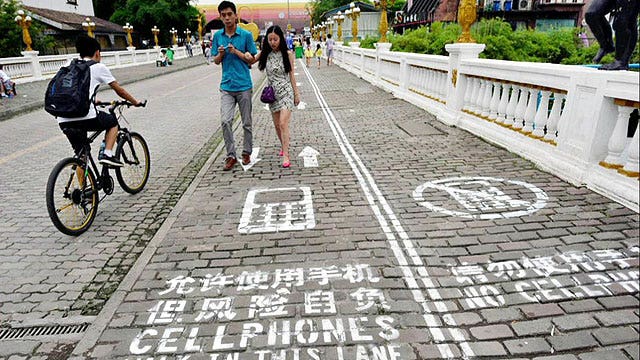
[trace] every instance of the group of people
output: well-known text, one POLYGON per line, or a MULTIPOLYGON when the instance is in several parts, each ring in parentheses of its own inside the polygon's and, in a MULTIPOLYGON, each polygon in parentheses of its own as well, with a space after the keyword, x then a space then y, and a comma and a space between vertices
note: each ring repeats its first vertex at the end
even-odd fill
POLYGON ((158 55, 157 59, 156 60, 156 67, 162 67, 169 66, 173 64, 174 57, 174 53, 172 49, 170 48, 168 49, 162 49, 158 55))
MULTIPOLYGON (((321 43, 316 44, 316 48, 314 49, 312 48, 310 39, 307 37, 304 52, 307 67, 311 67, 311 62, 314 57, 317 61, 317 67, 320 68, 323 53, 321 43)), ((327 39, 325 44, 326 54, 326 62, 327 66, 331 65, 333 61, 333 54, 335 42, 332 38, 332 34, 328 34, 327 39)))
POLYGON ((282 29, 277 25, 267 28, 259 53, 256 47, 251 33, 237 26, 238 17, 235 4, 229 1, 222 1, 218 7, 220 18, 224 24, 224 28, 214 34, 211 46, 211 55, 215 64, 222 64, 222 77, 220 86, 221 102, 221 121, 226 150, 226 156, 223 170, 229 171, 238 163, 238 157, 234 139, 232 126, 236 104, 239 106, 244 134, 241 159, 243 165, 250 165, 253 147, 252 128, 252 103, 253 85, 250 70, 251 65, 258 63, 258 69, 266 72, 269 85, 274 89, 275 101, 269 104, 273 122, 280 144, 279 154, 282 158, 282 168, 290 168, 291 160, 289 152, 290 140, 289 124, 293 108, 300 103, 300 96, 296 83, 294 67, 295 61, 294 55, 289 49, 282 29))

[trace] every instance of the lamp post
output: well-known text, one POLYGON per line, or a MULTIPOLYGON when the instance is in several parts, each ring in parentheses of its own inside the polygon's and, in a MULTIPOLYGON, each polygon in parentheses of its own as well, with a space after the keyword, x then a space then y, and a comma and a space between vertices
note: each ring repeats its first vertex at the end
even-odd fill
POLYGON ((31 47, 32 41, 28 30, 31 24, 32 20, 30 16, 25 14, 24 10, 18 10, 17 14, 15 18, 16 23, 22 28, 23 41, 26 45, 26 52, 33 51, 31 47))
POLYGON ((135 49, 135 48, 132 43, 132 38, 131 34, 133 30, 133 26, 128 23, 126 23, 126 24, 123 28, 127 34, 127 39, 129 47, 127 48, 131 49, 135 49))
POLYGON ((386 34, 388 30, 388 25, 387 10, 389 6, 393 6, 396 0, 374 0, 375 6, 381 9, 381 15, 379 28, 380 38, 379 43, 388 43, 387 39, 386 34))
POLYGON ((88 36, 94 38, 95 36, 93 31, 95 30, 96 26, 95 22, 91 21, 91 20, 88 16, 82 24, 81 24, 86 31, 88 36))
POLYGON ((178 46, 177 43, 177 35, 178 31, 174 28, 172 28, 168 31, 171 33, 172 37, 172 43, 174 48, 176 48, 178 46))
POLYGON ((327 34, 333 34, 333 26, 334 22, 330 17, 327 21, 327 34))
POLYGON ((334 21, 337 23, 337 41, 342 42, 342 24, 345 18, 345 17, 340 10, 336 15, 333 16, 334 21))
POLYGON ((202 15, 204 15, 200 13, 197 18, 198 28, 198 39, 201 45, 203 44, 202 31, 203 30, 202 25, 202 15))
POLYGON ((326 23, 324 21, 321 23, 320 30, 320 37, 319 41, 323 41, 325 38, 325 31, 327 27, 326 23))
POLYGON ((160 31, 160 29, 155 26, 154 24, 154 26, 151 30, 154 36, 155 47, 156 49, 159 48, 158 41, 158 35, 160 31))
POLYGON ((354 2, 350 2, 350 8, 345 11, 345 16, 352 20, 352 43, 351 41, 352 46, 359 47, 358 36, 358 18, 360 15, 360 8, 356 6, 354 2))
POLYGON ((187 28, 184 32, 186 39, 185 43, 186 42, 190 42, 190 36, 191 32, 190 29, 187 28))

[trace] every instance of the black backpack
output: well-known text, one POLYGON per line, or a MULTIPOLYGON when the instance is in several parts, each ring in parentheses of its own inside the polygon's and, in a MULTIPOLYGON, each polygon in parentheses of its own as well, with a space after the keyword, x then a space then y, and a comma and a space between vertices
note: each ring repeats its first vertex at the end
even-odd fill
POLYGON ((48 113, 57 117, 74 118, 86 116, 89 110, 95 96, 95 89, 93 94, 90 98, 90 85, 91 79, 90 66, 96 63, 92 60, 84 61, 86 60, 74 59, 71 64, 60 69, 49 83, 45 95, 45 109, 48 113))

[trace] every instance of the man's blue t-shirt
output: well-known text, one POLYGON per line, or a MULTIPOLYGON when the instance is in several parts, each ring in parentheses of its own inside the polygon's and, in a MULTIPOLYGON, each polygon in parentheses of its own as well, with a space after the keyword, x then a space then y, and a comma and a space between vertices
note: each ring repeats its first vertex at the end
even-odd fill
POLYGON ((257 50, 251 33, 237 26, 234 36, 229 37, 226 33, 224 28, 215 33, 212 40, 211 56, 218 56, 218 46, 225 46, 225 54, 222 60, 222 77, 220 87, 221 90, 232 92, 246 91, 253 88, 249 65, 242 59, 234 54, 227 52, 226 48, 230 43, 238 50, 244 54, 247 51, 253 55, 257 55, 257 50))

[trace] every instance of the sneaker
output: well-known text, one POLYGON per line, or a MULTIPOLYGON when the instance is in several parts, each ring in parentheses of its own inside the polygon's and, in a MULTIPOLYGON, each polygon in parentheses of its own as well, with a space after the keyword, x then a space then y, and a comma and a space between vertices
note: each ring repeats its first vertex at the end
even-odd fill
POLYGON ((102 153, 102 157, 99 157, 99 163, 111 166, 112 167, 122 167, 123 163, 114 156, 107 156, 103 154, 102 153))
POLYGON ((249 165, 251 161, 250 156, 250 154, 243 153, 242 156, 242 164, 245 165, 249 165))
POLYGON ((237 163, 237 159, 234 157, 227 157, 227 160, 226 158, 225 163, 223 169, 224 171, 228 171, 232 169, 235 165, 237 163))

